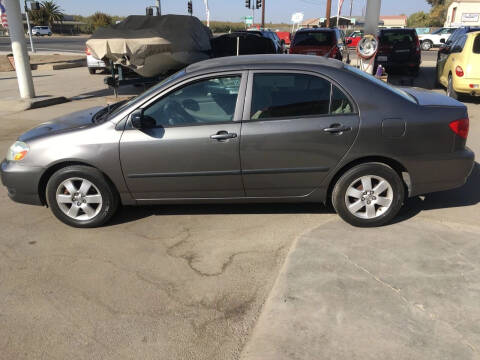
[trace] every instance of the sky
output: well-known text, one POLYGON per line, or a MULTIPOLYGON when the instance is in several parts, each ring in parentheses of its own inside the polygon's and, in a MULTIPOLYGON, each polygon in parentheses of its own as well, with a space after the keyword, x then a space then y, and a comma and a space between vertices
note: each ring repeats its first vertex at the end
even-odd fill
MULTIPOLYGON (((145 7, 155 4, 155 0, 54 0, 67 14, 89 15, 97 11, 105 12, 111 15, 124 16, 138 14, 145 15, 145 7)), ((266 22, 290 22, 292 12, 303 12, 306 18, 325 17, 326 0, 266 0, 266 22)), ((244 16, 251 15, 252 11, 245 8, 245 0, 209 0, 211 20, 242 21, 244 16)), ((408 15, 417 11, 428 11, 430 7, 425 0, 382 0, 381 15, 397 15, 404 14, 408 15)), ((162 8, 162 13, 187 14, 187 0, 161 0, 162 8)), ((205 9, 203 0, 193 0, 194 15, 203 20, 205 19, 205 9)), ((353 0, 353 15, 361 15, 365 0, 353 0)), ((350 15, 350 0, 344 0, 342 15, 350 15)), ((332 0, 332 15, 337 13, 337 0, 332 0)), ((260 11, 256 11, 256 20, 260 18, 260 11)))

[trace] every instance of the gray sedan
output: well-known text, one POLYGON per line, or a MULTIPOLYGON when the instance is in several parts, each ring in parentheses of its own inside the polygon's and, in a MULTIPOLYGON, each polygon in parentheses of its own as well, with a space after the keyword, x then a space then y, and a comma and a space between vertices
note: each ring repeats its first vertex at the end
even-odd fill
POLYGON ((454 188, 464 184, 473 167, 475 155, 465 146, 468 133, 468 115, 465 105, 442 95, 419 90, 394 88, 354 68, 337 61, 312 56, 280 55, 262 55, 214 59, 190 66, 130 101, 73 114, 44 124, 21 135, 10 150, 1 166, 2 180, 13 201, 48 206, 57 218, 74 227, 92 227, 102 225, 112 217, 119 205, 135 205, 171 203, 296 202, 330 203, 344 220, 355 226, 378 226, 388 223, 396 216, 406 197, 454 188))

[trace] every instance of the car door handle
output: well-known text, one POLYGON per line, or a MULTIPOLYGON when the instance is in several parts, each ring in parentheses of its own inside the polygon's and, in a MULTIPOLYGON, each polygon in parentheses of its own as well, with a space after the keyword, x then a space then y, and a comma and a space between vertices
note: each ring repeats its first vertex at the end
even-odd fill
POLYGON ((210 136, 211 139, 220 141, 225 140, 232 139, 237 137, 237 134, 235 133, 229 133, 226 131, 220 131, 215 134, 210 136))
POLYGON ((342 124, 332 124, 330 127, 326 128, 323 129, 324 132, 335 134, 339 134, 351 130, 351 127, 340 125, 342 124))

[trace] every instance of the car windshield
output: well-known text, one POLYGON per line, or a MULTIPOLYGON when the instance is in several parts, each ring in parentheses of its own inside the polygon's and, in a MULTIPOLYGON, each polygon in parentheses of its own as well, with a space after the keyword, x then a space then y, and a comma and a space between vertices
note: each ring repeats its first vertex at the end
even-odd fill
POLYGON ((299 32, 295 35, 294 42, 293 46, 330 46, 334 44, 334 35, 333 31, 313 31, 311 32, 299 32))
POLYGON ((441 32, 445 30, 442 28, 439 29, 431 33, 434 34, 438 34, 443 33, 441 32))
POLYGON ((101 110, 96 114, 95 113, 93 120, 98 123, 101 120, 105 121, 112 118, 134 104, 141 102, 157 91, 163 86, 181 77, 186 73, 185 68, 172 75, 139 95, 134 97, 127 101, 122 101, 118 103, 114 104, 110 106, 110 112, 107 112, 98 116, 96 115, 105 111, 108 107, 101 110), (120 106, 116 106, 114 105, 120 104, 120 106))
POLYGON ((416 104, 417 104, 417 102, 415 98, 411 95, 404 91, 398 88, 394 87, 379 79, 355 67, 349 65, 345 65, 345 68, 350 71, 375 84, 381 86, 381 87, 391 91, 407 100, 416 104))

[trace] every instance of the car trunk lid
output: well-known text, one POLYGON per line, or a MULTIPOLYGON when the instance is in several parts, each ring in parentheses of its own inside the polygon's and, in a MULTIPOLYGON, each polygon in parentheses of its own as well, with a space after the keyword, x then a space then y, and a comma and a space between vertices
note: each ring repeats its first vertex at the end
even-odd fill
POLYGON ((469 52, 467 58, 467 64, 468 64, 464 70, 465 73, 464 78, 469 79, 477 79, 480 83, 480 33, 475 36, 472 49, 469 52))
POLYGON ((414 97, 417 101, 419 105, 424 106, 437 106, 460 107, 465 108, 465 105, 458 101, 444 95, 430 91, 418 88, 402 88, 401 89, 414 97))

